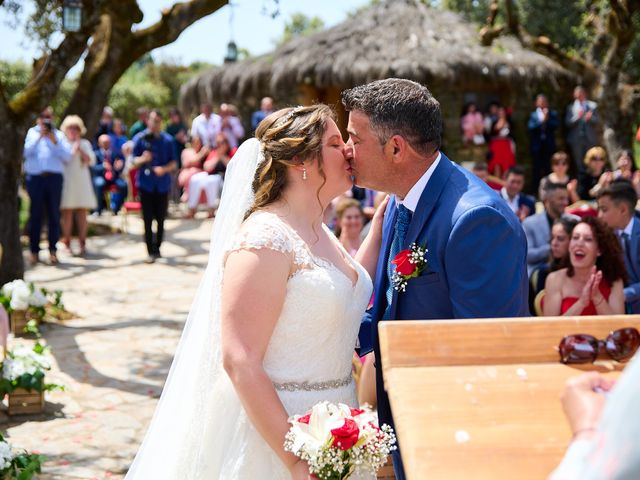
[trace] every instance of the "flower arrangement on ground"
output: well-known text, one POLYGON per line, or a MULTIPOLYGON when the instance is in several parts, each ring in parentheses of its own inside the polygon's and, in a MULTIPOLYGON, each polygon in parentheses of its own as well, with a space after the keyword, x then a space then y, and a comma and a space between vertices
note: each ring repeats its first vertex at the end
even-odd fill
POLYGON ((63 388, 62 386, 51 383, 45 383, 44 379, 46 371, 51 369, 51 365, 46 355, 48 352, 48 348, 37 342, 33 348, 24 345, 20 345, 7 353, 7 357, 0 364, 0 395, 9 394, 20 388, 30 391, 43 392, 63 388))
POLYGON ((62 292, 58 290, 56 291, 50 291, 41 287, 36 287, 33 283, 18 279, 3 285, 0 291, 0 303, 10 315, 14 311, 24 311, 29 320, 25 329, 29 333, 38 333, 37 327, 37 323, 42 322, 47 314, 56 318, 64 316, 63 314, 67 313, 62 302, 62 292))
POLYGON ((44 460, 44 456, 36 454, 29 453, 25 451, 20 452, 14 451, 11 445, 0 434, 0 479, 5 480, 31 480, 35 474, 41 472, 41 465, 44 460))
POLYGON ((390 453, 395 449, 396 439, 392 429, 387 425, 378 426, 377 414, 367 407, 360 409, 351 408, 344 404, 339 403, 319 402, 305 415, 295 415, 289 418, 291 427, 285 438, 284 448, 308 463, 310 472, 321 480, 345 480, 357 473, 374 473, 385 464, 390 453))

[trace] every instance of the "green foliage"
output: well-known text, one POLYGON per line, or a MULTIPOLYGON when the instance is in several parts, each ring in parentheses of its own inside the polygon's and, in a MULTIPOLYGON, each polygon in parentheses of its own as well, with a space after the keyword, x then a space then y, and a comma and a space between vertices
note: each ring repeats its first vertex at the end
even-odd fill
POLYGON ((323 30, 325 26, 323 20, 317 16, 309 17, 302 13, 294 13, 289 21, 285 22, 285 26, 284 31, 281 37, 277 42, 278 46, 288 42, 293 38, 312 34, 319 31, 323 30))
MULTIPOLYGON (((40 473, 42 464, 46 459, 46 457, 42 455, 28 453, 26 450, 21 452, 16 452, 10 460, 10 466, 1 470, 0 471, 0 478, 3 480, 31 480, 35 474, 40 473)), ((8 443, 1 434, 0 436, 0 442, 8 443)))
MULTIPOLYGON (((595 7, 603 19, 608 13, 608 3, 604 0, 567 0, 563 1, 551 0, 522 0, 514 2, 522 25, 530 33, 537 36, 545 36, 549 38, 567 52, 583 58, 592 44, 595 34, 592 23, 591 13, 595 7)), ((422 0, 431 6, 444 8, 461 13, 465 18, 480 24, 484 24, 489 13, 490 0, 422 0)), ((636 36, 626 56, 623 68, 632 83, 640 81, 640 36, 636 36)), ((505 23, 503 2, 500 2, 500 9, 496 21, 497 26, 505 23)), ((635 15, 634 20, 636 31, 640 31, 640 15, 635 15)))
POLYGON ((4 61, 0 61, 0 81, 2 84, 8 98, 10 99, 24 88, 30 79, 31 73, 31 67, 22 61, 10 62, 4 61))
POLYGON ((142 106, 150 108, 158 108, 166 112, 170 106, 177 105, 179 96, 180 87, 191 77, 211 68, 211 64, 200 62, 196 62, 188 66, 181 65, 176 62, 167 62, 157 63, 149 56, 133 64, 118 81, 112 90, 107 104, 113 108, 117 116, 123 119, 126 125, 132 125, 137 119, 136 109, 142 106))
MULTIPOLYGON (((37 356, 24 355, 24 349, 22 355, 16 354, 12 351, 8 352, 8 358, 3 361, 0 365, 0 396, 1 397, 14 391, 19 388, 38 392, 58 390, 64 390, 63 386, 52 383, 45 383, 45 371, 50 369, 49 365, 44 363, 43 356, 48 353, 49 348, 37 342, 32 350, 37 356), (5 365, 9 362, 22 365, 23 371, 28 370, 19 376, 11 378, 12 374, 5 372, 5 365)), ((8 365, 6 369, 11 370, 8 365)))

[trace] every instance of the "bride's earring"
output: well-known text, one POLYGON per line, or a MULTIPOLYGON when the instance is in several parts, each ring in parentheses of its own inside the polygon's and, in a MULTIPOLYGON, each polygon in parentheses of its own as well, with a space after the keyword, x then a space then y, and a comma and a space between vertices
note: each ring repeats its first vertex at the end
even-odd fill
POLYGON ((306 168, 303 168, 303 173, 302 178, 303 180, 307 180, 307 173, 306 168))

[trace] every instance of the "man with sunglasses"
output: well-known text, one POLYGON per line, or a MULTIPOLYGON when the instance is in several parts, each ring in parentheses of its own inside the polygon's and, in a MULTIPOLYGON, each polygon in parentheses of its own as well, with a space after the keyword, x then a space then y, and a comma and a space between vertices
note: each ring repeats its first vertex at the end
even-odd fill
POLYGON ((63 181, 64 164, 71 160, 71 149, 62 132, 55 128, 53 121, 53 109, 48 107, 38 116, 37 125, 29 129, 25 139, 24 150, 24 169, 26 186, 30 199, 29 232, 30 254, 30 265, 35 265, 39 259, 39 244, 44 210, 46 209, 48 220, 48 239, 51 264, 58 264, 56 244, 60 236, 60 209, 63 181))

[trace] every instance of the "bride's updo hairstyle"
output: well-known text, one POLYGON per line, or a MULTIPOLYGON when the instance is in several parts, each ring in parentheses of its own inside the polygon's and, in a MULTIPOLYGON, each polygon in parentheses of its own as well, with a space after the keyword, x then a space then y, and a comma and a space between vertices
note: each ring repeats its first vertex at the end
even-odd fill
POLYGON ((252 186, 255 196, 255 200, 247 215, 278 200, 287 184, 287 168, 293 166, 302 164, 306 160, 316 158, 318 163, 320 174, 324 177, 322 169, 322 140, 328 119, 335 119, 332 109, 323 103, 311 106, 300 106, 293 108, 286 108, 274 112, 261 121, 256 130, 256 138, 260 141, 265 161, 258 165, 252 186))

